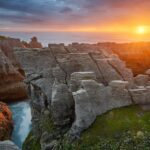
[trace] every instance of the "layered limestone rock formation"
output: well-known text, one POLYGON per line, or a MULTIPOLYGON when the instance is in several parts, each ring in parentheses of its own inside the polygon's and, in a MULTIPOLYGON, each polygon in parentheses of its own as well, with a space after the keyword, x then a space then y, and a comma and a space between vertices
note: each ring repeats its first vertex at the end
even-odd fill
POLYGON ((115 54, 110 50, 100 49, 99 45, 82 44, 74 43, 67 46, 63 44, 49 44, 49 48, 41 49, 16 49, 15 53, 23 67, 26 73, 27 77, 26 81, 29 85, 30 93, 31 97, 32 117, 33 126, 32 131, 32 136, 40 140, 41 150, 51 149, 56 146, 61 138, 66 134, 72 139, 79 137, 83 130, 87 129, 95 120, 97 116, 115 108, 118 108, 131 105, 141 104, 141 105, 150 103, 150 98, 149 100, 150 92, 149 83, 150 79, 147 70, 147 75, 141 75, 134 77, 132 71, 126 67, 126 64, 115 54))
POLYGON ((12 133, 13 125, 12 118, 12 114, 10 110, 6 104, 1 102, 0 103, 0 141, 2 140, 6 140, 10 139, 11 133, 12 133))
POLYGON ((19 39, 16 39, 8 37, 0 36, 0 48, 9 59, 13 65, 13 66, 17 68, 17 70, 21 72, 23 75, 23 71, 20 65, 13 52, 13 48, 14 48, 18 47, 23 48, 24 46, 19 39))
POLYGON ((1 50, 0 51, 0 100, 3 101, 10 101, 23 99, 27 97, 27 88, 25 83, 23 82, 24 78, 12 64, 8 58, 8 56, 7 58, 1 50))
POLYGON ((145 70, 149 69, 150 65, 150 58, 149 60, 150 55, 150 51, 149 46, 150 48, 150 42, 138 42, 134 43, 120 43, 122 44, 114 43, 98 43, 99 48, 100 48, 112 51, 118 55, 122 60, 126 61, 127 65, 127 67, 132 68, 133 72, 135 75, 140 74, 145 72, 145 70))

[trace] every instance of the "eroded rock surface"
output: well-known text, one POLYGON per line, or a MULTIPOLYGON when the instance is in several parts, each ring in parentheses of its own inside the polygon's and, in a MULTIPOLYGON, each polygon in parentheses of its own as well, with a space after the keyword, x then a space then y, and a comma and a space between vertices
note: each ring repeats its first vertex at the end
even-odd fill
POLYGON ((97 116, 115 108, 138 104, 149 104, 150 89, 148 85, 149 80, 149 75, 142 75, 134 77, 131 69, 127 68, 125 62, 120 59, 112 50, 106 49, 101 49, 98 45, 82 44, 74 43, 67 46, 63 44, 49 44, 49 48, 41 49, 17 49, 15 53, 23 67, 27 76, 26 82, 30 84, 30 93, 32 101, 31 103, 32 109, 33 135, 40 139, 42 150, 46 150, 48 147, 52 149, 62 137, 66 134, 73 138, 79 137, 83 130, 87 129, 95 120, 97 116), (48 116, 50 118, 49 129, 47 130, 43 130, 43 126, 48 126, 43 123, 43 118, 48 116))
POLYGON ((150 42, 145 42, 127 43, 111 43, 107 42, 109 43, 100 43, 98 44, 99 48, 107 50, 112 51, 117 54, 118 54, 119 57, 126 62, 127 66, 128 67, 132 69, 134 74, 136 75, 141 74, 145 72, 145 70, 149 69, 150 65, 150 58, 149 60, 150 55, 150 51, 149 46, 150 48, 150 42))
POLYGON ((0 49, 0 100, 3 101, 10 101, 23 99, 27 97, 27 92, 26 85, 27 84, 23 83, 24 78, 12 64, 9 59, 5 56, 3 52, 0 49))
POLYGON ((14 53, 13 49, 17 47, 21 48, 25 47, 24 46, 19 39, 16 39, 8 37, 0 36, 0 48, 4 53, 6 57, 8 57, 9 60, 15 68, 17 68, 18 71, 20 71, 20 73, 24 74, 24 73, 21 67, 19 62, 16 58, 14 54, 14 53))

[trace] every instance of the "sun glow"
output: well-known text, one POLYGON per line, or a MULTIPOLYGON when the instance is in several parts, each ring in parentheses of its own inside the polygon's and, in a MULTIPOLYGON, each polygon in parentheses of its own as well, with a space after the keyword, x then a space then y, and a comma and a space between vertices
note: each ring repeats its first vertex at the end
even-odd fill
POLYGON ((139 26, 138 28, 137 26, 136 32, 139 34, 144 34, 148 32, 146 27, 144 26, 139 26))

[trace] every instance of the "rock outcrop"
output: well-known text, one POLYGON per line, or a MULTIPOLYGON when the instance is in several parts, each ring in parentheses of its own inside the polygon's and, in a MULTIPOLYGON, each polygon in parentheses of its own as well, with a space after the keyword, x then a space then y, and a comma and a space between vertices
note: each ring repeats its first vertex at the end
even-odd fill
POLYGON ((8 37, 0 36, 0 48, 4 53, 7 58, 8 56, 8 58, 13 65, 13 66, 17 68, 19 72, 20 71, 23 75, 23 71, 20 65, 20 64, 16 58, 13 51, 13 48, 20 47, 18 48, 23 48, 24 46, 19 39, 16 39, 8 37))
POLYGON ((18 100, 22 99, 27 98, 27 91, 26 84, 23 82, 24 78, 12 64, 8 58, 8 56, 7 58, 1 50, 0 51, 0 100, 3 101, 9 101, 18 100))
POLYGON ((38 43, 37 37, 32 37, 30 42, 29 43, 29 47, 32 48, 42 48, 42 45, 39 41, 38 43))
POLYGON ((99 45, 82 44, 74 43, 67 46, 63 44, 49 44, 49 48, 41 49, 16 49, 15 53, 23 67, 27 76, 26 82, 29 83, 30 95, 31 95, 32 119, 33 125, 32 134, 40 140, 42 150, 51 149, 54 147, 65 134, 73 139, 79 137, 83 130, 87 129, 95 120, 97 116, 115 108, 139 104, 149 104, 150 89, 148 83, 150 80, 148 75, 141 75, 134 77, 131 69, 127 68, 125 62, 120 59, 112 50, 106 49, 101 49, 99 45), (50 129, 45 130, 45 126, 48 126, 43 122, 43 118, 48 118, 49 122, 48 125, 50 129))
MULTIPOLYGON (((10 139, 13 127, 12 116, 12 114, 10 110, 6 104, 1 102, 0 103, 0 141, 2 140, 6 140, 10 139)), ((1 146, 0 148, 1 150, 1 146)))
POLYGON ((0 149, 3 150, 20 150, 12 141, 6 140, 8 141, 0 141, 0 149))

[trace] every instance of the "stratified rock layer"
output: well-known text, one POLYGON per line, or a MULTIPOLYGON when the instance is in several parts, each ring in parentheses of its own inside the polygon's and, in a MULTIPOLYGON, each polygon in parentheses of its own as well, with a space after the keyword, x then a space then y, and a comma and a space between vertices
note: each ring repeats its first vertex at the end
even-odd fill
POLYGON ((0 37, 0 48, 9 59, 10 61, 13 65, 15 67, 19 70, 22 70, 20 65, 14 54, 13 49, 17 47, 23 48, 24 46, 19 39, 10 38, 8 37, 3 37, 3 39, 1 35, 0 37))
POLYGON ((150 58, 149 60, 150 55, 150 51, 149 46, 150 48, 150 42, 146 42, 128 43, 119 44, 117 43, 111 43, 107 42, 109 43, 98 43, 98 46, 99 48, 107 50, 112 51, 117 54, 118 54, 119 57, 126 62, 127 66, 128 67, 132 69, 135 75, 144 73, 145 71, 146 70, 150 68, 150 58))
POLYGON ((10 101, 23 99, 27 97, 27 93, 26 84, 24 83, 23 82, 24 77, 22 76, 12 64, 9 60, 0 49, 0 100, 3 101, 10 101))
POLYGON ((61 137, 66 133, 73 139, 80 136, 83 130, 87 129, 94 121, 97 116, 115 108, 138 104, 149 104, 150 89, 148 84, 150 80, 148 75, 141 75, 134 78, 131 69, 127 68, 125 63, 111 50, 107 49, 101 49, 98 45, 82 44, 74 43, 67 46, 63 44, 49 44, 49 48, 43 49, 17 49, 15 52, 27 75, 26 81, 30 86, 30 93, 32 101, 31 104, 32 107, 33 135, 40 139, 42 150, 51 149, 55 146, 61 137), (43 131, 43 126, 48 126, 41 122, 45 116, 49 116, 51 124, 49 123, 50 127, 55 126, 52 131, 46 130, 43 131))

